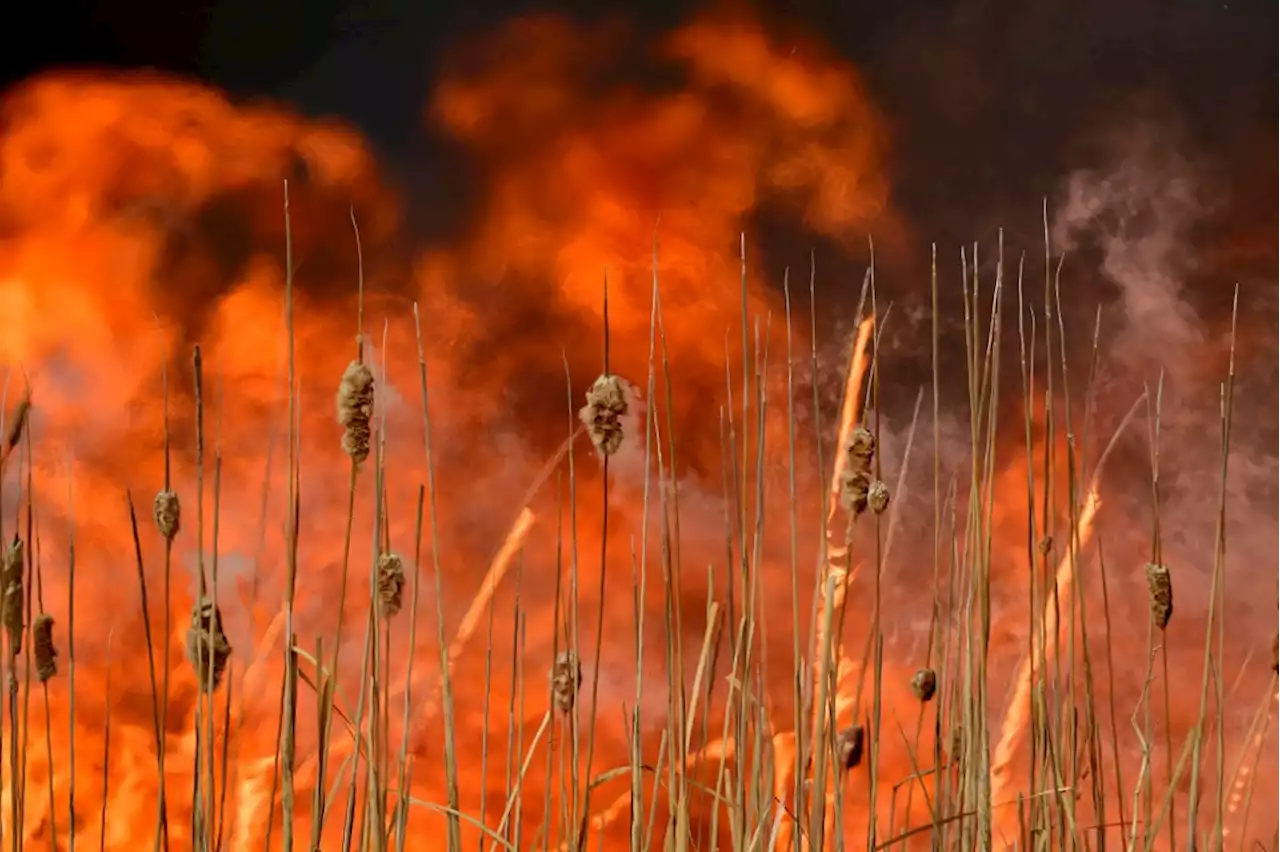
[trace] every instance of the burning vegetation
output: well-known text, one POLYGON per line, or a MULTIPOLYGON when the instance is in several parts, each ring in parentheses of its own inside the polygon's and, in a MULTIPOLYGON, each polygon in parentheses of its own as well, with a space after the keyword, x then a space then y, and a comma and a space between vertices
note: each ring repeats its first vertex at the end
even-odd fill
MULTIPOLYGON (((6 397, 0 535, 4 535, 0 835, 16 849, 259 848, 583 848, 600 833, 611 848, 809 849, 916 844, 965 849, 1051 837, 1054 848, 1177 846, 1193 837, 1269 837, 1276 819, 1251 797, 1275 794, 1275 762, 1263 763, 1277 683, 1274 627, 1248 640, 1271 665, 1253 664, 1225 687, 1228 613, 1227 464, 1220 472, 1221 533, 1203 569, 1178 567, 1179 621, 1161 532, 1160 393, 1147 389, 1149 469, 1102 470, 1114 447, 1143 447, 1133 414, 1114 418, 1066 366, 1082 349, 1068 337, 1056 287, 1037 308, 1051 325, 1026 334, 1020 279, 965 252, 961 343, 932 329, 933 373, 908 419, 882 404, 898 383, 884 292, 869 270, 857 304, 815 305, 794 276, 775 287, 742 227, 768 207, 843 248, 905 234, 889 202, 885 123, 853 69, 814 44, 777 41, 750 20, 703 17, 644 47, 645 61, 682 83, 659 91, 611 84, 629 32, 540 18, 516 21, 454 60, 425 114, 483 164, 489 188, 464 237, 420 250, 404 230, 398 199, 357 133, 155 75, 52 74, 19 85, 0 103, 0 349, 40 396, 6 397), (1152 517, 1113 521, 1156 530, 1147 553, 1116 565, 1099 530, 1112 492, 1151 493, 1152 517), (827 359, 815 318, 821 310, 848 312, 849 350, 827 359), (1017 335, 1021 418, 1007 417, 1016 381, 1001 373, 1002 334, 1017 335), (1115 612, 1150 612, 1139 640, 1111 622, 1115 612), (1229 700, 1260 699, 1247 733, 1229 714, 1229 700), (133 494, 153 494, 153 526, 138 527, 133 494), (964 387, 963 414, 941 411, 953 387, 964 387), (174 355, 201 346, 193 376, 174 355)), ((1223 457, 1227 459, 1237 355, 1232 348, 1222 387, 1223 457)))

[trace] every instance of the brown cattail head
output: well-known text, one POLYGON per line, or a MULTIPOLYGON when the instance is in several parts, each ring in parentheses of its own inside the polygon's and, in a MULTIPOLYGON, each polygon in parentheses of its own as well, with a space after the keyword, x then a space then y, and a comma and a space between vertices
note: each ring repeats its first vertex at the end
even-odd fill
POLYGON ((360 361, 352 361, 344 372, 337 394, 337 420, 344 430, 341 443, 344 452, 357 464, 363 463, 369 455, 371 434, 370 423, 373 411, 374 395, 374 378, 371 369, 360 361))
POLYGON ((42 612, 35 617, 32 626, 32 640, 38 678, 41 683, 45 683, 57 674, 57 650, 54 645, 52 632, 54 623, 53 617, 47 613, 42 612))
POLYGON ((3 601, 0 607, 0 618, 9 638, 11 655, 16 655, 21 652, 24 624, 24 582, 23 573, 24 555, 23 542, 15 535, 11 544, 4 549, 3 562, 0 566, 0 583, 3 587, 3 601))
POLYGON ((195 671, 201 692, 211 688, 215 691, 220 683, 231 653, 231 647, 223 630, 220 610, 210 598, 202 597, 193 607, 190 627, 187 634, 187 656, 195 671))
POLYGON ((570 651, 564 651, 557 656, 551 672, 553 702, 557 710, 566 715, 570 713, 574 708, 578 691, 581 686, 583 678, 581 664, 576 654, 570 651))
POLYGON ((851 432, 847 448, 849 468, 868 469, 874 457, 876 448, 876 442, 874 434, 864 426, 858 426, 851 432))
POLYGON ((394 616, 401 610, 404 584, 405 580, 403 562, 399 556, 393 553, 384 553, 379 556, 378 565, 378 601, 382 615, 387 618, 394 616))
POLYGON ((1167 566, 1148 562, 1145 566, 1145 572, 1149 593, 1150 608, 1153 622, 1159 629, 1164 630, 1169 622, 1173 611, 1173 597, 1170 572, 1167 566))
POLYGON ((177 494, 170 490, 162 490, 157 493, 154 502, 153 512, 156 525, 161 534, 166 540, 171 541, 175 538, 180 529, 181 516, 180 511, 180 502, 177 494))
POLYGON ((860 764, 863 752, 864 740, 864 728, 860 725, 854 724, 838 732, 835 744, 837 762, 847 771, 851 770, 860 764))
POLYGON ((618 450, 624 437, 623 420, 628 411, 627 389, 620 377, 606 374, 598 377, 586 394, 587 403, 579 412, 580 419, 586 428, 593 444, 602 456, 611 456, 618 450))
POLYGON ((865 511, 868 506, 871 478, 869 472, 860 468, 848 467, 843 471, 840 498, 843 507, 855 515, 859 515, 865 511))
POLYGON ((887 484, 879 480, 874 480, 868 488, 867 497, 867 504, 872 511, 879 515, 883 514, 890 502, 890 492, 887 484))
POLYGON ((916 671, 911 680, 911 689, 916 698, 922 702, 929 702, 934 696, 936 691, 937 679, 935 671, 929 668, 921 668, 916 671))
POLYGON ((1272 662, 1273 672, 1280 674, 1280 632, 1273 637, 1272 650, 1272 662))

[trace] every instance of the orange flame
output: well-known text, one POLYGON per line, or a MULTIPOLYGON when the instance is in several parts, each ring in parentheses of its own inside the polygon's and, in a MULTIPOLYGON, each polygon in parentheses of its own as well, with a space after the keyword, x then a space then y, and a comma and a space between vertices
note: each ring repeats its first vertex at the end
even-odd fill
MULTIPOLYGON (((673 419, 685 468, 707 471, 719 466, 719 437, 705 400, 721 398, 726 369, 742 370, 741 328, 772 313, 771 352, 781 352, 781 305, 750 256, 744 295, 738 238, 765 205, 783 205, 818 234, 849 241, 889 221, 881 123, 851 69, 808 45, 782 47, 751 22, 704 19, 678 30, 643 59, 682 84, 659 93, 608 83, 631 36, 545 18, 515 22, 461 56, 498 58, 471 71, 460 61, 439 86, 428 119, 474 154, 486 175, 484 200, 464 236, 451 245, 406 252, 399 203, 358 134, 343 126, 308 121, 272 105, 240 105, 209 89, 153 75, 52 74, 28 82, 4 96, 0 141, 0 345, 9 364, 23 366, 35 391, 32 454, 11 466, 2 522, 38 528, 42 607, 57 618, 59 643, 76 664, 74 718, 67 678, 49 682, 47 732, 38 694, 30 705, 29 738, 51 746, 24 752, 23 835, 30 849, 65 843, 71 821, 65 803, 74 784, 78 842, 135 849, 153 837, 158 791, 148 655, 124 493, 139 507, 142 558, 158 672, 172 668, 173 687, 165 730, 170 837, 181 849, 189 843, 196 686, 181 653, 194 587, 197 518, 189 346, 200 341, 206 358, 204 560, 212 562, 214 455, 218 457, 218 592, 231 644, 229 730, 217 720, 218 748, 227 737, 227 806, 220 823, 230 849, 262 842, 270 817, 278 699, 285 473, 282 183, 290 189, 303 493, 297 620, 302 648, 336 629, 347 475, 332 417, 332 390, 354 348, 356 280, 364 276, 367 328, 389 322, 377 403, 388 425, 390 539, 401 554, 413 552, 412 503, 425 474, 409 296, 422 302, 439 468, 439 529, 425 532, 423 551, 439 550, 449 634, 481 580, 470 566, 490 558, 523 492, 568 420, 562 352, 578 390, 598 368, 601 280, 608 273, 611 369, 640 385, 648 370, 655 233, 665 347, 678 372, 673 419), (170 601, 165 610, 162 542, 146 518, 150 498, 165 480, 165 421, 172 431, 172 483, 184 503, 170 601), (67 540, 75 529, 74 651, 68 641, 67 540), (113 636, 111 695, 106 691, 108 634, 113 636), (161 371, 167 361, 170 398, 166 416, 161 371)), ((522 529, 529 567, 515 569, 530 636, 521 657, 540 667, 550 658, 551 582, 530 577, 553 567, 550 534, 522 529)), ((352 707, 374 502, 365 478, 357 498, 339 704, 352 707)), ((469 673, 456 678, 459 736, 472 750, 482 734, 485 691, 496 705, 512 695, 499 676, 489 690, 469 673)), ((592 600, 591 561, 583 558, 581 631, 631 611, 630 593, 592 600)), ((466 765, 464 809, 474 812, 480 795, 501 810, 502 780, 466 765)), ((422 798, 441 799, 436 762, 416 755, 413 788, 422 798)), ((413 848, 432 848, 440 817, 414 810, 408 825, 413 848)), ((299 764, 314 768, 316 733, 310 712, 299 713, 299 764)), ((580 497, 578 548, 591 553, 599 511, 580 497)), ((609 511, 639 523, 639 489, 623 482, 609 511)), ((508 593, 492 593, 494 637, 516 628, 508 593)), ((392 626, 391 671, 405 670, 405 619, 392 626)), ((309 822, 314 770, 299 777, 299 830, 309 822)), ((434 670, 432 630, 420 629, 416 667, 434 670)), ((600 760, 626 757, 619 734, 601 734, 600 760)), ((6 748, 4 831, 13 833, 11 767, 6 748)), ((694 513, 684 547, 709 548, 694 513)), ((324 836, 339 829, 342 792, 331 803, 324 836)), ((542 805, 532 776, 521 807, 532 813, 542 805)), ((546 698, 528 687, 528 717, 538 718, 546 698)), ((478 650, 457 649, 457 666, 474 671, 478 650)), ((579 457, 580 492, 599 474, 579 457)), ((604 683, 608 702, 630 685, 604 683)), ((695 649, 704 625, 686 624, 695 649)), ((334 765, 325 783, 345 782, 334 765)))

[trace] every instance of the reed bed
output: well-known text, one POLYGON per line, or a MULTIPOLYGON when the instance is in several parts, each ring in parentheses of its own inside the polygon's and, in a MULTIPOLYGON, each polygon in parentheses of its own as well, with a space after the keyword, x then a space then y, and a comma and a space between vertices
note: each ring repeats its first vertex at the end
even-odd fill
MULTIPOLYGON (((670 395, 679 393, 679 365, 667 361, 659 279, 653 278, 649 375, 625 378, 611 373, 607 285, 602 286, 601 371, 591 387, 566 389, 566 441, 512 511, 516 517, 463 615, 445 614, 431 381, 415 305, 423 447, 401 447, 387 429, 381 394, 388 370, 369 361, 361 273, 353 360, 337 382, 333 440, 350 462, 345 542, 331 632, 299 636, 294 609, 300 538, 301 469, 291 273, 286 288, 288 418, 285 607, 270 629, 275 664, 254 649, 232 648, 224 628, 218 559, 221 441, 215 436, 211 504, 206 503, 203 371, 199 349, 194 352, 198 479, 195 494, 179 494, 170 471, 169 381, 165 354, 165 477, 153 501, 153 521, 164 548, 163 625, 154 625, 136 511, 128 500, 147 659, 127 663, 108 654, 107 690, 126 664, 146 665, 159 790, 152 824, 131 831, 154 848, 220 852, 237 841, 227 792, 255 780, 265 805, 257 848, 330 850, 481 849, 783 850, 870 849, 1207 849, 1277 847, 1266 807, 1249 805, 1266 744, 1276 685, 1276 639, 1258 638, 1271 682, 1231 763, 1226 758, 1221 634, 1235 354, 1222 384, 1218 524, 1202 669, 1178 688, 1193 695, 1198 715, 1183 743, 1169 733, 1167 644, 1182 625, 1171 617, 1180 566, 1166 564, 1160 542, 1159 392, 1137 401, 1099 458, 1089 458, 1076 438, 1095 426, 1071 402, 1093 399, 1093 385, 1074 388, 1057 272, 1046 257, 1043 303, 1031 309, 1030 284, 999 262, 993 280, 981 279, 976 253, 963 255, 963 357, 968 400, 967 468, 944 471, 938 452, 941 284, 932 275, 933 353, 932 588, 917 590, 930 621, 919 658, 887 664, 882 605, 916 422, 901 458, 886 458, 879 401, 895 370, 882 344, 874 269, 863 282, 839 413, 824 423, 815 390, 812 423, 796 416, 796 370, 818 366, 818 351, 792 352, 794 292, 785 284, 786 351, 766 351, 768 318, 742 317, 742 376, 728 375, 718 423, 723 439, 727 587, 708 578, 704 611, 693 613, 679 591, 702 566, 680 563, 680 499, 670 395), (992 648, 995 480, 1003 395, 1022 397, 1026 446, 1025 650, 1005 699, 992 648), (610 468, 625 453, 643 457, 644 526, 630 555, 608 550, 608 529, 599 535, 600 599, 608 573, 632 574, 635 620, 630 626, 582 616, 587 601, 574 507, 590 498, 577 484, 585 466, 599 467, 603 522, 608 523, 610 468), (1107 567, 1093 526, 1106 501, 1102 465, 1146 401, 1153 538, 1146 564, 1107 567), (198 685, 189 788, 172 787, 175 664, 168 653, 174 553, 192 535, 201 558, 185 653, 198 685), (534 665, 517 590, 512 636, 494 635, 497 589, 521 581, 523 549, 533 531, 556 537, 554 632, 545 658, 534 665), (1125 572, 1149 589, 1150 645, 1139 706, 1116 707, 1114 658, 1106 571, 1125 572), (247 722, 232 695, 234 665, 280 671, 275 755, 256 769, 240 764, 231 745, 247 722), (599 766, 600 741, 620 720, 599 698, 604 642, 635 645, 634 699, 620 717, 628 763, 599 766), (412 547, 391 549, 390 518, 411 508, 387 501, 389 454, 424 455, 412 547), (789 537, 789 601, 765 601, 760 539, 766 513, 789 537), (765 461, 766 417, 774 405, 764 374, 786 375, 786 487, 779 491, 765 461), (368 564, 353 549, 357 496, 364 488, 375 506, 368 564), (646 646, 645 602, 661 587, 664 647, 646 646), (454 688, 461 678, 484 679, 485 707, 459 707, 454 688), (824 522, 816 541, 802 541, 799 513, 816 504, 824 522), (364 613, 353 625, 345 614, 363 569, 368 575, 364 613), (1002 336, 1017 330, 1017 382, 1008 381, 1002 336), (483 741, 465 740, 458 714, 483 715, 483 741), (559 517, 537 513, 534 496, 555 489, 559 517), (436 660, 413 655, 420 635, 435 634, 436 660), (889 753, 904 755, 910 773, 886 778, 889 753), (800 493, 806 469, 822 471, 817 494, 800 493), (706 624, 698 647, 684 648, 687 623, 706 624), (512 671, 496 670, 494 648, 510 644, 512 671), (1155 682, 1165 689, 1163 725, 1151 710, 1155 682), (1032 457, 1033 419, 1048 448, 1042 460, 1032 457), (647 681, 645 662, 661 657, 664 681, 647 681), (418 611, 424 581, 436 611, 418 611), (511 708, 492 696, 509 679, 511 708), (641 716, 662 695, 662 719, 641 716), (483 794, 501 776, 499 802, 483 794), (775 695, 780 670, 791 694, 775 695), (765 643, 780 628, 788 642, 765 643)), ((108 848, 112 714, 105 716, 101 826, 75 818, 77 801, 57 802, 50 777, 46 818, 38 826, 25 822, 38 780, 23 770, 40 731, 52 761, 49 689, 66 689, 75 708, 73 623, 56 624, 40 598, 42 572, 66 570, 74 591, 74 538, 70 566, 41 565, 29 479, 18 516, 3 520, 4 780, 8 807, 0 847, 75 849, 77 832, 97 828, 100 850, 108 848), (43 711, 29 701, 32 679, 43 689, 43 711)), ((29 396, 8 415, 1 464, 30 477, 29 396)))

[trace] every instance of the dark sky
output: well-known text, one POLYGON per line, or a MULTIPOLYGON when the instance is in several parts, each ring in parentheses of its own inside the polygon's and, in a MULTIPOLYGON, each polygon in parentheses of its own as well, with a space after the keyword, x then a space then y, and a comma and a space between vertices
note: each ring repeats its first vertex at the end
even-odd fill
MULTIPOLYGON (((1271 0, 791 0, 758 4, 780 23, 795 24, 827 41, 862 70, 893 125, 895 202, 918 228, 943 243, 989 238, 995 223, 1030 234, 1038 229, 1038 204, 1076 167, 1095 129, 1122 123, 1138 98, 1186 136, 1187 145, 1223 172, 1223 182, 1234 195, 1275 185, 1277 98, 1277 2, 1271 0)), ((307 113, 340 115, 359 125, 404 185, 429 184, 448 172, 421 128, 421 110, 443 51, 521 11, 558 11, 595 18, 618 15, 656 31, 674 25, 697 7, 668 1, 627 4, 598 0, 549 2, 486 0, 441 5, 424 0, 219 0, 212 2, 146 0, 54 1, 8 5, 0 31, 0 59, 6 85, 46 68, 72 65, 151 66, 201 78, 238 95, 268 95, 286 99, 307 113)), ((1275 195, 1266 190, 1265 214, 1275 222, 1275 195)))

